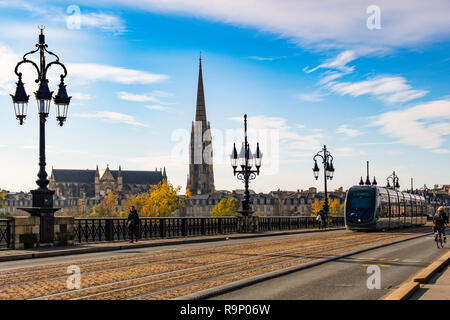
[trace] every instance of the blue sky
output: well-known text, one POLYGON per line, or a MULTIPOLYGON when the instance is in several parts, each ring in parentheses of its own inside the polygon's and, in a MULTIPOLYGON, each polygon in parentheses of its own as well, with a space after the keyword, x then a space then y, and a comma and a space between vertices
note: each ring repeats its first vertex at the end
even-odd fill
MULTIPOLYGON (((365 175, 365 161, 371 162, 371 176, 375 175, 381 185, 393 170, 399 174, 402 187, 409 187, 412 176, 416 186, 450 183, 448 165, 450 158, 450 100, 449 96, 450 46, 449 1, 379 1, 381 29, 368 30, 366 22, 372 13, 366 13, 369 1, 346 1, 345 6, 331 1, 237 1, 211 0, 159 1, 96 1, 96 8, 88 1, 40 1, 38 5, 31 1, 0 1, 0 107, 2 111, 0 119, 0 169, 0 188, 17 191, 33 189, 38 167, 38 123, 34 99, 30 99, 28 116, 23 127, 17 124, 9 94, 14 92, 14 67, 23 54, 33 49, 38 35, 37 25, 45 25, 46 38, 50 50, 58 54, 68 68, 67 90, 73 97, 66 125, 61 128, 56 124, 54 109, 47 122, 47 168, 72 168, 119 167, 126 170, 151 170, 165 166, 171 182, 184 188, 186 184, 188 140, 195 109, 199 51, 202 51, 207 116, 213 130, 215 182, 217 189, 234 189, 243 187, 233 176, 227 157, 234 141, 242 141, 242 114, 248 113, 252 145, 260 141, 264 156, 262 173, 250 186, 257 192, 304 189, 313 186, 323 189, 322 179, 315 181, 312 174, 313 156, 325 143, 334 156, 335 175, 330 188, 349 187, 365 175), (75 14, 72 8, 79 9, 80 17, 75 14)), ((26 90, 29 95, 36 90, 33 69, 24 68, 26 90)), ((51 73, 51 89, 56 91, 58 69, 51 73)))

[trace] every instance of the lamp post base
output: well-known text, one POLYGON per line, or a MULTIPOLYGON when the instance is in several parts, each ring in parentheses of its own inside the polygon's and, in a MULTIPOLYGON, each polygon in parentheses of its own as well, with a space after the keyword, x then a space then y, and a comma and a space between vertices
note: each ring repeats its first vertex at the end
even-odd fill
POLYGON ((53 208, 53 196, 55 192, 55 191, 40 188, 35 190, 31 190, 32 198, 32 206, 38 208, 53 208))
POLYGON ((40 217, 40 229, 39 244, 52 244, 54 240, 54 213, 61 209, 59 208, 35 207, 23 207, 18 209, 28 212, 31 216, 40 217))

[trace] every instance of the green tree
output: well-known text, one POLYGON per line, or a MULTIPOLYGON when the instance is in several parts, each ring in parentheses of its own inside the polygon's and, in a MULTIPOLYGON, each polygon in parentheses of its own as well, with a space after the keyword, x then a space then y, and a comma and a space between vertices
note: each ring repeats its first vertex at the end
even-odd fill
POLYGON ((216 205, 214 207, 212 211, 212 216, 214 217, 229 216, 235 216, 239 214, 235 211, 239 208, 239 202, 234 198, 225 198, 220 200, 220 202, 216 205))

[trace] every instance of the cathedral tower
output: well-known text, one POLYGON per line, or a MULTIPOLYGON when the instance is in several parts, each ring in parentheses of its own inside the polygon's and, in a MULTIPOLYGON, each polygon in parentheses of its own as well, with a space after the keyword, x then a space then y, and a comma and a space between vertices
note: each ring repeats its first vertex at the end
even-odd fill
POLYGON ((189 189, 192 195, 201 194, 207 194, 215 191, 214 184, 212 149, 212 142, 210 128, 210 124, 207 120, 206 113, 204 93, 202 71, 202 60, 200 55, 199 64, 199 70, 197 96, 195 121, 192 124, 190 146, 189 174, 187 180, 187 189, 189 189))

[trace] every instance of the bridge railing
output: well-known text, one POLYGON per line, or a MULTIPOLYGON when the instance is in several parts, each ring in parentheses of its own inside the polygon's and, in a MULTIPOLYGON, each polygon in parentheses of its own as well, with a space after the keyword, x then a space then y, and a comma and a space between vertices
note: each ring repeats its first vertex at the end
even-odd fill
MULTIPOLYGON (((318 223, 315 217, 308 217, 286 216, 268 216, 266 217, 259 217, 259 231, 267 231, 288 230, 301 229, 318 228, 318 223)), ((339 227, 345 225, 344 217, 336 216, 328 216, 327 227, 339 227)))
MULTIPOLYGON (((141 239, 172 238, 208 235, 227 234, 237 232, 238 222, 237 217, 168 217, 156 218, 140 217, 139 233, 141 239)), ((129 239, 129 230, 127 226, 127 218, 75 218, 75 241, 79 243, 125 240, 129 239)))
MULTIPOLYGON (((139 231, 140 239, 154 239, 214 235, 235 233, 238 232, 238 217, 166 217, 162 218, 148 217, 142 217, 140 220, 139 231)), ((126 224, 128 218, 75 218, 75 242, 79 243, 94 242, 104 242, 124 240, 129 240, 129 230, 126 224)), ((289 216, 283 217, 281 216, 273 217, 258 217, 258 231, 262 232, 267 231, 287 230, 317 228, 318 225, 314 217, 297 217, 289 216)), ((333 227, 344 226, 344 217, 328 217, 328 227, 333 227)))
POLYGON ((7 218, 6 219, 2 218, 0 218, 0 248, 7 248, 11 246, 12 232, 11 233, 12 227, 11 229, 12 224, 12 220, 7 218))

